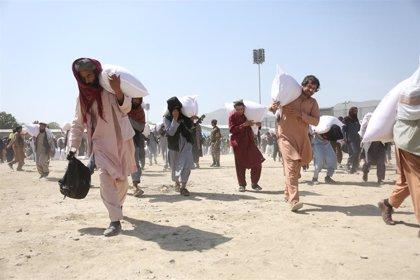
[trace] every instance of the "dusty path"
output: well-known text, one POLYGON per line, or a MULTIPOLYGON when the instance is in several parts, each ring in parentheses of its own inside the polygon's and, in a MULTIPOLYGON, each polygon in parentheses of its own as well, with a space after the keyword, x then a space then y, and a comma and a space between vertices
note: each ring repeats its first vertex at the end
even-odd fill
MULTIPOLYGON (((302 200, 306 205, 300 214, 291 213, 287 205, 281 202, 283 175, 279 163, 268 159, 264 164, 261 182, 262 192, 237 193, 233 156, 222 156, 223 168, 209 169, 210 158, 206 157, 202 160, 202 169, 193 171, 190 185, 191 197, 185 199, 163 185, 170 184, 168 172, 162 172, 162 166, 147 166, 142 184, 146 195, 139 199, 128 195, 124 208, 126 218, 123 222, 123 233, 117 237, 107 238, 100 235, 109 222, 99 194, 97 173, 93 178, 94 187, 85 200, 62 199, 55 182, 63 175, 66 162, 53 161, 49 181, 39 181, 33 162, 29 161, 22 173, 10 171, 5 164, 0 164, 0 279, 231 279, 420 279, 420 241, 417 237, 418 229, 409 199, 395 214, 395 219, 405 222, 394 226, 385 226, 378 214, 377 201, 389 195, 395 175, 395 169, 387 171, 387 184, 379 187, 374 184, 361 184, 361 175, 348 175, 339 170, 334 178, 342 184, 311 186, 301 183, 302 200)), ((303 173, 302 182, 311 179, 312 171, 303 173)), ((375 176, 372 169, 370 177, 373 181, 375 176)))

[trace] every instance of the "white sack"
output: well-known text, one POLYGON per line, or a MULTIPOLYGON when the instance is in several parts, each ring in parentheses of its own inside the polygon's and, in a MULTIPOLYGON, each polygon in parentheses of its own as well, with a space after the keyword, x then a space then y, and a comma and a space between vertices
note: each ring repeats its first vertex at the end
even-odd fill
POLYGON ((363 118, 361 125, 360 132, 359 130, 359 135, 363 138, 367 128, 367 126, 369 122, 372 115, 372 113, 370 112, 368 113, 366 113, 363 118))
POLYGON ((392 90, 388 92, 378 105, 372 115, 369 122, 364 136, 362 142, 366 142, 381 141, 384 143, 393 141, 393 126, 394 126, 397 114, 397 105, 400 94, 407 85, 410 79, 406 79, 395 86, 392 90))
POLYGON ((30 124, 28 125, 24 125, 23 127, 23 131, 24 133, 28 133, 30 136, 37 137, 39 133, 39 124, 30 124))
MULTIPOLYGON (((245 115, 248 120, 252 120, 254 122, 262 122, 267 113, 268 108, 265 106, 255 102, 246 100, 244 101, 245 109, 245 115)), ((226 103, 225 106, 229 115, 235 110, 234 107, 233 103, 226 103)), ((255 124, 254 126, 253 124, 252 129, 255 135, 256 134, 258 133, 258 128, 255 124)))
POLYGON ((196 95, 192 96, 184 96, 179 98, 179 100, 182 104, 182 106, 181 110, 183 115, 190 118, 193 116, 197 116, 198 114, 198 104, 197 100, 198 96, 196 95))
POLYGON ((410 78, 407 87, 400 93, 399 100, 397 110, 397 118, 404 120, 420 120, 420 64, 416 71, 410 78), (411 104, 407 104, 410 102, 411 104))
POLYGON ((149 94, 145 87, 131 72, 124 68, 119 66, 107 64, 103 65, 103 69, 100 75, 99 80, 101 86, 106 90, 110 92, 115 94, 111 88, 109 83, 108 76, 115 74, 120 77, 121 85, 121 89, 127 96, 135 98, 144 97, 149 94))
POLYGON ((331 128, 333 125, 337 125, 341 127, 343 126, 343 123, 337 118, 333 116, 323 115, 324 116, 320 116, 319 122, 317 126, 312 126, 311 124, 311 127, 314 133, 321 134, 327 133, 331 128))
MULTIPOLYGON (((280 102, 281 106, 287 105, 295 100, 301 95, 302 89, 301 85, 290 75, 285 72, 277 65, 277 73, 274 78, 272 83, 271 92, 271 98, 273 102, 280 102)), ((282 115, 280 109, 276 112, 276 116, 282 115)))

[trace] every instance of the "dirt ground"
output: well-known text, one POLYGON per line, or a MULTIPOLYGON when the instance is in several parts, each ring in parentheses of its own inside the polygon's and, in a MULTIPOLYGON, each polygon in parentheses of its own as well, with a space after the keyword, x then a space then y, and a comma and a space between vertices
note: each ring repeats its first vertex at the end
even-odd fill
POLYGON ((93 186, 85 200, 64 199, 58 189, 57 181, 64 173, 66 161, 52 161, 49 180, 39 180, 34 163, 28 160, 23 172, 11 171, 6 164, 0 164, 0 203, 1 207, 0 228, 0 279, 378 279, 420 279, 420 239, 416 237, 419 230, 409 197, 393 216, 399 223, 394 226, 386 226, 379 215, 376 203, 390 194, 396 176, 394 165, 388 166, 386 182, 381 186, 376 185, 375 169, 370 172, 370 183, 361 183, 361 173, 350 175, 339 169, 334 177, 340 184, 311 186, 305 182, 312 178, 312 166, 308 172, 303 172, 300 187, 301 200, 306 204, 299 214, 290 212, 288 205, 283 202, 283 172, 280 163, 269 159, 264 163, 260 184, 264 191, 237 193, 233 155, 222 156, 222 168, 209 168, 210 157, 204 157, 201 162, 202 168, 192 172, 189 187, 192 196, 185 198, 176 193, 170 185, 170 173, 162 171, 162 164, 146 167, 141 185, 146 193, 142 198, 134 198, 130 189, 124 207, 123 231, 119 236, 107 238, 100 234, 109 223, 107 212, 100 198, 98 173, 93 176, 93 186))

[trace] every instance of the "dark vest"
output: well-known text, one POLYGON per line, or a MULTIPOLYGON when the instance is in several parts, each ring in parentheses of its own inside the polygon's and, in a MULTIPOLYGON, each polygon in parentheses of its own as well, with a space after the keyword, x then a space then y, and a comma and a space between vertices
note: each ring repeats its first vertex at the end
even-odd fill
MULTIPOLYGON (((193 124, 191 120, 185 116, 181 114, 180 117, 180 124, 175 134, 172 136, 167 135, 168 143, 168 149, 176 151, 180 151, 179 143, 179 139, 180 135, 184 136, 188 142, 192 144, 194 143, 193 130, 193 124)), ((173 117, 168 114, 164 117, 169 121, 172 122, 173 117)))

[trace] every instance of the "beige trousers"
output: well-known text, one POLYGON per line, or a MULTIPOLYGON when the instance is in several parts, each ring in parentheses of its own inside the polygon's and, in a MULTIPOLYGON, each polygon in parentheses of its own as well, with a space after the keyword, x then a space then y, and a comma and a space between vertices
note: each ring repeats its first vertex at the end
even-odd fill
POLYGON ((390 204, 397 209, 407 197, 411 194, 415 214, 418 221, 420 224, 420 157, 405 151, 399 149, 398 148, 396 152, 397 156, 397 167, 399 175, 395 186, 389 200, 390 204))
POLYGON ((36 163, 37 169, 40 175, 42 175, 45 173, 49 173, 49 166, 50 158, 49 154, 40 152, 36 154, 36 163))
POLYGON ((126 177, 124 180, 114 179, 105 171, 101 169, 100 172, 100 191, 103 202, 106 207, 108 211, 111 222, 122 220, 123 216, 122 207, 125 200, 128 188, 128 181, 126 177))
POLYGON ((288 202, 292 203, 293 202, 298 202, 299 200, 298 181, 300 177, 301 163, 299 160, 292 160, 284 158, 283 159, 283 164, 285 179, 285 188, 284 192, 285 198, 288 202))

